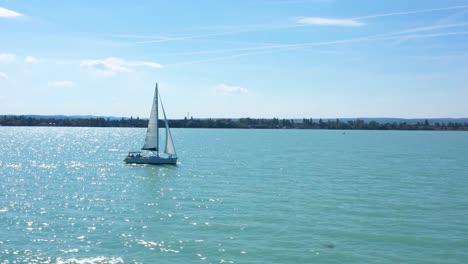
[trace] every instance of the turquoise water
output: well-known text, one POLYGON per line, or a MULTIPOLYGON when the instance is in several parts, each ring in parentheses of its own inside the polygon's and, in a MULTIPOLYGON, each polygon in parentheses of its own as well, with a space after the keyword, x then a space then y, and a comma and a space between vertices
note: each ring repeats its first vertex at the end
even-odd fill
POLYGON ((58 128, 0 127, 0 263, 467 263, 468 256, 468 132, 345 131, 303 130, 236 130, 174 129, 173 134, 180 161, 178 166, 144 166, 126 165, 122 161, 127 152, 141 147, 146 130, 126 128, 58 128))

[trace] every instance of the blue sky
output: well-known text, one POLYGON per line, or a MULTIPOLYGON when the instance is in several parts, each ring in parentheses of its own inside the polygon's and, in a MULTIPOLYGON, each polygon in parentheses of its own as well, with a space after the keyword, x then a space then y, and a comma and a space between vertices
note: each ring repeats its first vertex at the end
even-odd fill
POLYGON ((155 81, 159 82, 166 109, 170 118, 182 118, 189 113, 195 117, 278 117, 282 118, 385 117, 468 117, 468 1, 454 0, 326 0, 188 1, 22 1, 0 0, 0 114, 43 114, 135 116, 148 117, 155 81))

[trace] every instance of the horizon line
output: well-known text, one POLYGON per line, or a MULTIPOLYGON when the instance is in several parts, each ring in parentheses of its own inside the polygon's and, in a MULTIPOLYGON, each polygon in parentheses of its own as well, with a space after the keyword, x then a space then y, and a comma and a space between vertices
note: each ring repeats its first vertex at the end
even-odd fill
MULTIPOLYGON (((355 119, 353 120, 362 119, 404 119, 408 120, 421 119, 468 119, 468 115, 467 117, 386 117, 382 116, 378 117, 325 117, 195 117, 191 116, 195 119, 243 119, 247 118, 256 119, 275 119, 273 118, 282 119, 287 119, 291 120, 302 119, 327 119, 325 120, 334 119, 355 119)), ((57 117, 61 116, 66 117, 80 117, 103 118, 129 118, 149 119, 149 117, 141 117, 137 116, 135 117, 131 116, 127 117, 125 116, 103 115, 81 114, 75 114, 71 115, 63 114, 0 114, 0 116, 38 116, 45 117, 43 116, 52 117, 57 117)), ((168 118, 169 120, 186 119, 184 118, 191 119, 186 116, 181 118, 168 118)))

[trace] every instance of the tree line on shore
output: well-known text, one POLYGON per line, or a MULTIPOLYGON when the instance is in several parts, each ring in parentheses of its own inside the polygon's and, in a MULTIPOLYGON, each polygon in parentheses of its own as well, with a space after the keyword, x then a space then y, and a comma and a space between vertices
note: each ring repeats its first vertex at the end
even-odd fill
MULTIPOLYGON (((348 121, 342 121, 338 119, 333 120, 309 119, 296 120, 275 118, 269 119, 242 118, 238 119, 188 119, 186 118, 169 120, 170 126, 174 128, 226 128, 257 129, 338 129, 347 130, 351 129, 360 130, 457 130, 468 131, 468 123, 452 122, 445 123, 424 121, 416 123, 396 122, 379 123, 375 121, 366 122, 359 119, 348 121)), ((51 126, 74 127, 147 127, 148 123, 147 119, 134 118, 132 117, 127 119, 123 118, 119 119, 99 118, 37 118, 25 116, 3 116, 0 120, 0 126, 51 126)), ((163 126, 163 120, 159 120, 160 126, 163 126)))

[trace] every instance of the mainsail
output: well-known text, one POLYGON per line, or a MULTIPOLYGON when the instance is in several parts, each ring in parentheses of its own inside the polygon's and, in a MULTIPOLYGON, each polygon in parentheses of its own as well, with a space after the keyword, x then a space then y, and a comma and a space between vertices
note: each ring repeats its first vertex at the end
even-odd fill
POLYGON ((161 105, 162 111, 163 109, 163 114, 165 122, 166 134, 165 150, 164 152, 171 155, 176 155, 176 153, 171 133, 166 116, 162 101, 161 97, 160 96, 161 105))
POLYGON ((155 92, 155 93, 151 110, 149 122, 148 126, 144 145, 142 149, 144 150, 157 151, 158 149, 158 95, 158 87, 156 83, 155 92))

